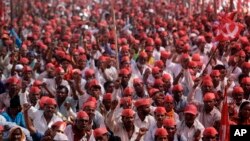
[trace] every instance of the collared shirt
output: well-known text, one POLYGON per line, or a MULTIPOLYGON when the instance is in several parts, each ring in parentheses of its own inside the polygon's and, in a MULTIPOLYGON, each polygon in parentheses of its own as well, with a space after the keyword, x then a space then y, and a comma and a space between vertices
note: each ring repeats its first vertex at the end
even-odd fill
MULTIPOLYGON (((139 129, 135 124, 134 127, 134 131, 130 139, 128 135, 128 134, 122 122, 123 121, 118 121, 114 120, 114 111, 110 111, 108 114, 106 119, 107 127, 113 132, 115 136, 119 136, 121 139, 121 141, 135 141, 139 133, 139 129)), ((140 141, 144 141, 144 136, 142 136, 140 140, 140 141)))
POLYGON ((71 97, 67 97, 64 101, 60 106, 61 107, 57 107, 58 110, 62 115, 63 116, 67 118, 69 116, 68 113, 68 112, 65 106, 64 106, 66 102, 69 103, 70 103, 71 107, 74 112, 76 112, 76 108, 78 100, 75 100, 71 97))
MULTIPOLYGON (((199 119, 195 119, 195 120, 193 124, 190 128, 188 127, 187 126, 184 119, 183 121, 182 121, 177 124, 177 135, 184 135, 182 136, 186 137, 187 141, 193 141, 194 139, 194 135, 197 130, 200 130, 201 131, 201 135, 202 133, 203 135, 204 127, 198 120, 199 119)), ((199 140, 201 141, 201 139, 199 140)))
POLYGON ((49 123, 48 124, 44 116, 44 111, 40 110, 35 110, 34 108, 30 108, 32 109, 29 109, 29 112, 28 110, 30 118, 33 120, 33 124, 36 129, 41 133, 44 134, 47 129, 51 127, 54 123, 58 121, 62 121, 63 120, 54 114, 49 123))
POLYGON ((149 129, 150 126, 154 124, 155 124, 156 121, 155 120, 153 116, 149 115, 146 116, 143 122, 139 117, 138 114, 136 114, 134 122, 137 127, 140 128, 145 128, 149 129))
POLYGON ((219 120, 221 119, 221 114, 219 110, 215 107, 213 109, 210 113, 206 113, 204 107, 203 108, 203 109, 200 113, 198 117, 199 121, 200 121, 206 129, 206 127, 210 127, 214 126, 214 123, 219 120))

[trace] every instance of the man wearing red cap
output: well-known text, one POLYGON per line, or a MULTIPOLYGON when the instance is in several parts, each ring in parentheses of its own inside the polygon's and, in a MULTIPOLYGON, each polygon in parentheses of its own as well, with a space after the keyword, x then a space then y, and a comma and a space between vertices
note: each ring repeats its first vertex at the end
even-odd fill
POLYGON ((142 98, 147 98, 148 96, 146 89, 142 80, 143 79, 138 78, 134 78, 133 81, 133 86, 135 91, 135 95, 133 97, 134 101, 135 100, 142 98))
POLYGON ((199 121, 203 124, 204 127, 207 127, 214 126, 214 127, 220 122, 221 118, 221 113, 217 108, 216 106, 215 108, 216 98, 214 93, 206 93, 203 98, 204 105, 200 105, 200 113, 198 117, 199 121))
POLYGON ((186 141, 186 138, 182 135, 178 135, 178 137, 176 133, 177 129, 177 124, 174 119, 169 118, 165 118, 163 122, 163 127, 167 130, 168 134, 168 141, 186 141))
POLYGON ((154 111, 154 117, 156 121, 156 122, 149 127, 149 131, 146 133, 145 137, 145 141, 149 141, 154 140, 154 135, 157 128, 162 128, 163 126, 163 121, 166 117, 166 111, 164 107, 156 107, 156 109, 154 111))
POLYGON ((149 114, 150 112, 151 99, 149 98, 144 98, 142 99, 138 99, 134 104, 136 108, 137 112, 137 114, 135 116, 135 125, 140 128, 143 127, 149 129, 149 128, 153 123, 154 125, 155 119, 149 114))
POLYGON ((139 57, 137 59, 135 64, 132 64, 131 69, 132 67, 132 73, 134 77, 139 77, 140 79, 147 80, 148 77, 151 72, 151 69, 147 66, 146 62, 147 63, 148 56, 146 52, 142 51, 141 53, 140 51, 139 57))
POLYGON ((218 134, 217 130, 213 127, 209 127, 205 128, 205 129, 203 133, 202 141, 217 141, 218 139, 218 134))
POLYGON ((65 134, 66 134, 69 140, 70 141, 86 140, 90 140, 93 139, 92 131, 91 130, 91 126, 89 121, 90 121, 89 117, 87 113, 81 110, 77 113, 76 119, 74 121, 73 125, 68 125, 65 130, 65 134))
POLYGON ((94 130, 94 134, 93 132, 96 141, 121 141, 120 137, 111 135, 110 134, 107 130, 106 128, 98 128, 94 130))
POLYGON ((180 121, 177 125, 177 135, 182 135, 189 141, 189 140, 192 141, 195 139, 199 138, 202 133, 203 133, 204 127, 199 121, 196 117, 198 116, 198 112, 196 106, 192 104, 190 104, 186 106, 184 112, 185 115, 184 120, 180 121))
POLYGON ((168 134, 168 133, 166 129, 162 128, 157 128, 155 134, 154 133, 155 137, 154 141, 168 141, 168 136, 167 138, 168 134))
POLYGON ((135 112, 131 109, 124 109, 121 114, 121 120, 119 120, 115 119, 114 115, 114 111, 118 104, 118 101, 113 101, 111 106, 111 110, 108 114, 106 120, 106 124, 109 129, 113 132, 115 136, 119 136, 120 137, 122 141, 128 141, 132 140, 139 141, 143 141, 145 133, 147 132, 147 128, 143 128, 139 129, 134 123, 135 117, 135 112))
MULTIPOLYGON (((62 119, 55 115, 56 111, 57 104, 55 99, 51 98, 47 98, 44 104, 45 104, 43 110, 38 110, 33 107, 29 108, 31 107, 28 108, 29 116, 32 120, 35 128, 41 133, 45 133, 46 130, 52 126, 52 124, 58 121, 62 121, 62 119)), ((23 105, 27 105, 27 103, 23 105)))
POLYGON ((235 102, 235 107, 237 110, 238 112, 239 110, 239 108, 242 102, 243 102, 247 99, 244 99, 244 92, 243 88, 239 86, 235 86, 233 89, 232 93, 232 97, 235 102))
POLYGON ((174 107, 174 98, 170 95, 166 95, 164 101, 166 112, 166 118, 171 118, 175 120, 177 122, 179 122, 179 115, 175 112, 174 107))
POLYGON ((19 93, 20 89, 21 80, 14 76, 9 78, 8 79, 6 83, 8 87, 7 86, 8 91, 4 93, 3 92, 0 96, 0 110, 2 111, 6 110, 4 109, 10 106, 10 99, 19 93))
POLYGON ((173 96, 174 100, 174 107, 175 111, 179 116, 179 117, 181 121, 184 117, 184 112, 183 114, 184 109, 188 103, 187 98, 187 97, 183 95, 183 93, 184 89, 183 89, 182 85, 178 84, 176 85, 174 85, 172 89, 173 96))

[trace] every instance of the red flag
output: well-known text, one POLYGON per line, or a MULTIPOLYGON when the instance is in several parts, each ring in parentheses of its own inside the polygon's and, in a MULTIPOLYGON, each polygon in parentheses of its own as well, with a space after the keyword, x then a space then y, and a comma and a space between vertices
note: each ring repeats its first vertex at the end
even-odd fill
POLYGON ((219 134, 220 140, 221 141, 229 141, 229 133, 230 135, 229 130, 230 126, 229 125, 229 116, 228 112, 227 97, 227 90, 225 87, 224 98, 225 98, 223 102, 221 119, 221 125, 219 134))
POLYGON ((227 20, 222 21, 219 27, 217 35, 215 39, 217 41, 221 41, 232 40, 239 37, 240 33, 244 26, 242 24, 232 21, 228 20, 230 19, 225 19, 227 20))

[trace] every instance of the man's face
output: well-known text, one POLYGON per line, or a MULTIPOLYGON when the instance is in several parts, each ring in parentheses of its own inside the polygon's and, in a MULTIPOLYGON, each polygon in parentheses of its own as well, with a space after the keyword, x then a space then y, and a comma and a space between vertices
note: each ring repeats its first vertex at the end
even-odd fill
POLYGON ((215 105, 215 99, 211 100, 206 100, 204 101, 204 105, 205 109, 210 110, 212 110, 215 105))
POLYGON ((85 117, 87 118, 76 119, 75 123, 78 129, 83 130, 88 128, 89 124, 89 118, 85 117))
POLYGON ((56 111, 56 107, 57 106, 53 105, 46 104, 44 108, 44 113, 47 113, 45 114, 52 117, 53 115, 56 111))
POLYGON ((88 106, 83 109, 89 116, 91 120, 92 119, 93 119, 95 115, 95 110, 97 110, 93 107, 88 106))
POLYGON ((98 101, 100 94, 101 96, 101 88, 99 87, 92 87, 91 90, 91 95, 97 99, 98 101))
POLYGON ((144 115, 145 116, 149 115, 150 111, 150 105, 144 105, 142 106, 141 107, 142 112, 144 115))
POLYGON ((155 113, 155 118, 157 122, 163 122, 164 118, 165 120, 166 114, 162 113, 161 113, 155 113))
POLYGON ((167 125, 169 126, 164 126, 164 127, 167 131, 168 132, 168 136, 169 136, 173 137, 175 134, 177 130, 176 127, 176 125, 167 125))
POLYGON ((30 101, 33 103, 35 103, 40 99, 41 95, 40 93, 31 93, 33 94, 29 94, 30 101))
POLYGON ((189 113, 185 113, 185 120, 186 124, 188 124, 192 125, 193 124, 196 117, 197 116, 189 113))
POLYGON ((59 89, 56 91, 57 99, 61 100, 65 100, 66 99, 68 95, 65 89, 59 89))
POLYGON ((130 127, 134 126, 134 116, 123 116, 122 119, 123 124, 127 126, 131 126, 130 127))

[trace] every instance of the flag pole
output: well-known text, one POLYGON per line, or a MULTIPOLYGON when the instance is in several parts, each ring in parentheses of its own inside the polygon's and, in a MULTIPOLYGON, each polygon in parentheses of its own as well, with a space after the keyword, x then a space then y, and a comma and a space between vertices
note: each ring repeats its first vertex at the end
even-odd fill
POLYGON ((115 1, 113 0, 111 0, 112 11, 113 21, 113 29, 115 38, 115 42, 116 56, 116 64, 118 70, 119 68, 119 54, 117 36, 117 32, 116 19, 114 5, 115 5, 115 1))

